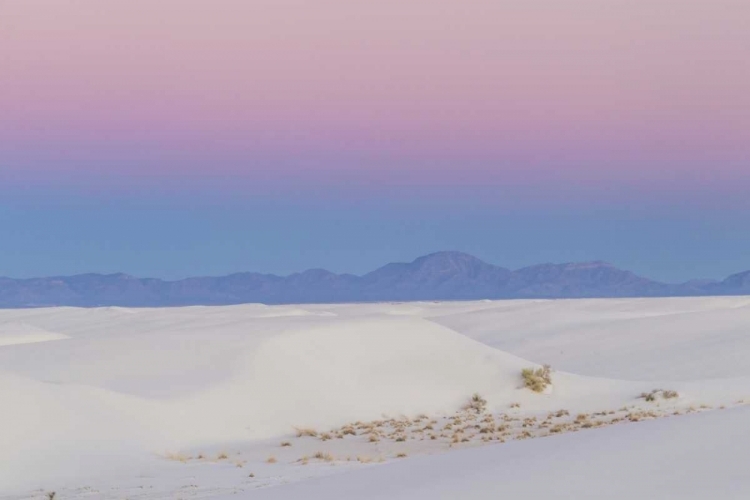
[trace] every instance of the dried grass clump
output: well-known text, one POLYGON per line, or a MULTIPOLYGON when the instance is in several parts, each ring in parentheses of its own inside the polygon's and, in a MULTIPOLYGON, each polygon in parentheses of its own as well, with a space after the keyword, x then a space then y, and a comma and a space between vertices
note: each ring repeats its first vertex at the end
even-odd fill
POLYGON ((285 442, 281 442, 280 445, 282 447, 290 447, 292 446, 291 442, 287 441, 283 441, 285 442))
POLYGON ((650 392, 646 393, 646 392, 640 394, 639 398, 644 399, 648 402, 654 402, 660 394, 663 399, 671 399, 678 398, 680 394, 676 391, 659 389, 655 389, 650 392))
POLYGON ((277 463, 277 459, 273 456, 269 456, 266 461, 267 463, 272 464, 277 463))
POLYGON ((472 410, 477 413, 481 413, 485 411, 487 406, 487 402, 482 396, 477 393, 475 393, 470 400, 464 407, 465 410, 472 410))
POLYGON ((331 434, 327 432, 326 433, 322 433, 319 438, 323 441, 331 440, 333 438, 331 434))
POLYGON ((295 428, 297 437, 317 437, 319 433, 315 430, 311 428, 295 428))
POLYGON ((184 463, 188 462, 187 461, 192 459, 192 457, 188 455, 181 453, 168 453, 164 456, 169 460, 178 461, 184 463))
POLYGON ((335 459, 334 458, 330 453, 326 453, 319 451, 320 452, 316 452, 313 456, 313 458, 320 460, 322 460, 327 462, 331 462, 335 459))
POLYGON ((533 368, 529 368, 523 369, 521 373, 525 387, 535 392, 541 393, 550 385, 552 384, 551 375, 551 367, 548 365, 543 365, 543 367, 535 369, 533 368))

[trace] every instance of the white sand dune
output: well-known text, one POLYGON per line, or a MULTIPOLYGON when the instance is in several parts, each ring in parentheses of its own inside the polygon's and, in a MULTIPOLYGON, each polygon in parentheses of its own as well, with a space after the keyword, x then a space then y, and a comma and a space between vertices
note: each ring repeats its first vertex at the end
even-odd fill
MULTIPOLYGON (((475 392, 488 399, 488 411, 503 412, 514 402, 524 414, 533 415, 564 408, 573 413, 628 407, 656 408, 638 398, 639 393, 660 387, 680 392, 678 400, 659 404, 663 409, 731 405, 750 396, 750 344, 750 300, 746 298, 712 298, 381 304, 350 305, 193 307, 168 309, 66 308, 0 311, 0 330, 0 393, 7 411, 0 413, 0 494, 31 492, 34 488, 59 489, 74 497, 77 486, 94 484, 138 488, 144 475, 175 480, 155 480, 153 498, 172 497, 185 477, 200 482, 201 496, 214 496, 231 491, 239 492, 349 469, 351 465, 300 468, 295 461, 306 445, 313 453, 317 442, 301 442, 279 455, 278 442, 298 427, 328 428, 390 416, 451 415, 475 392), (160 458, 166 451, 234 449, 259 472, 257 480, 216 463, 179 465, 160 458), (554 385, 546 395, 521 388, 520 369, 548 362, 555 366, 554 385), (1 344, 2 334, 65 341, 1 344), (271 452, 283 459, 276 466, 261 463, 271 452)), ((504 447, 471 451, 496 462, 506 460, 504 447)), ((342 454, 356 455, 364 444, 341 443, 336 445, 342 454)), ((408 450, 417 455, 436 451, 414 442, 408 450)), ((562 437, 575 443, 583 434, 607 435, 603 429, 562 437)), ((518 442, 508 449, 526 450, 532 441, 518 442)), ((428 464, 430 459, 414 458, 401 463, 428 464)), ((661 420, 655 430, 685 417, 661 420)), ((321 481, 321 492, 336 490, 321 481)), ((112 491, 101 498, 118 497, 112 491)))
POLYGON ((0 347, 5 346, 43 342, 66 339, 69 337, 59 333, 53 332, 24 323, 12 322, 0 324, 0 347))
POLYGON ((750 299, 746 297, 706 297, 701 298, 623 299, 528 301, 493 302, 491 307, 482 303, 482 309, 443 312, 438 309, 428 314, 435 321, 482 342, 528 359, 543 360, 560 369, 587 375, 633 380, 682 380, 750 376, 750 336, 747 331, 750 320, 750 299))

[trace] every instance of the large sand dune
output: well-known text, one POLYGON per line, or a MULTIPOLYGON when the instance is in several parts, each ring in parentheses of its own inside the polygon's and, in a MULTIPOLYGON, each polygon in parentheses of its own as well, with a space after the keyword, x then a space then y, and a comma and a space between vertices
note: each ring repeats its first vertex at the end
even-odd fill
MULTIPOLYGON (((565 408, 568 412, 643 411, 665 415, 741 404, 750 394, 750 298, 467 302, 268 307, 261 305, 162 309, 62 308, 0 311, 0 393, 5 411, 0 414, 0 495, 32 495, 35 488, 86 496, 76 488, 93 485, 101 498, 119 497, 150 484, 152 498, 171 497, 188 482, 194 495, 209 496, 242 492, 368 466, 350 458, 367 452, 393 462, 397 449, 410 456, 448 453, 445 457, 413 458, 360 473, 363 481, 397 481, 412 465, 421 471, 405 482, 402 495, 428 481, 433 463, 438 477, 450 477, 449 470, 464 468, 456 453, 466 453, 466 463, 494 464, 515 479, 513 493, 535 477, 505 466, 518 454, 529 461, 539 447, 569 446, 573 464, 598 459, 609 441, 647 440, 655 432, 669 447, 694 424, 706 441, 714 418, 727 435, 747 413, 737 409, 634 425, 593 430, 541 440, 526 440, 468 451, 454 449, 481 445, 478 432, 467 444, 430 440, 417 429, 405 443, 373 444, 348 438, 329 443, 300 438, 279 451, 279 441, 293 438, 294 428, 333 429, 350 423, 426 415, 444 424, 476 392, 486 399, 488 414, 512 413, 519 420, 565 408), (552 387, 542 395, 522 388, 521 369, 551 362, 555 369, 552 387), (299 465, 300 455, 328 448, 339 455, 325 464, 299 465), (649 403, 637 396, 656 388, 676 390, 680 398, 649 403), (236 462, 188 458, 230 449, 236 462), (277 464, 264 463, 272 453, 277 464)), ((315 486, 335 497, 349 483, 329 477, 315 486)), ((275 498, 299 498, 293 486, 267 492, 275 498)), ((545 476, 555 478, 553 459, 545 459, 545 476)), ((486 464, 478 481, 488 481, 494 469, 486 464)), ((393 496, 395 489, 372 489, 371 495, 393 496)), ((620 461, 637 460, 633 451, 621 455, 620 461)))

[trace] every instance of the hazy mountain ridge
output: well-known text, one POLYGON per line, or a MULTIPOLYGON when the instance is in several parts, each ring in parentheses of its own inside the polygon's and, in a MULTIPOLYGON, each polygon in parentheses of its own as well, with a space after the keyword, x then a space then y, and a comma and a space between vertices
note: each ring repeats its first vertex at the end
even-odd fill
POLYGON ((149 278, 138 278, 123 274, 86 274, 63 277, 23 279, 0 278, 0 307, 81 306, 126 306, 137 307, 231 304, 257 302, 271 304, 375 301, 454 300, 525 298, 634 297, 750 294, 750 271, 735 274, 722 281, 694 280, 681 284, 667 284, 648 279, 601 261, 577 263, 535 265, 514 271, 493 265, 462 252, 438 252, 417 259, 410 263, 391 263, 364 275, 337 274, 321 269, 313 269, 283 277, 269 274, 253 273, 238 273, 220 277, 197 277, 171 281, 149 278))

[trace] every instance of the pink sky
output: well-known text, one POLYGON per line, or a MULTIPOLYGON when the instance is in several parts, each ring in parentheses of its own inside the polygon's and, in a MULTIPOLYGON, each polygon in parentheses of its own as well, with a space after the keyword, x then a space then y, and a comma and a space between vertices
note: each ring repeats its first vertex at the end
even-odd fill
POLYGON ((686 191, 712 188, 718 193, 750 189, 750 2, 746 0, 553 0, 501 1, 412 0, 359 2, 348 0, 106 0, 0 1, 0 152, 4 157, 0 182, 20 185, 91 175, 129 180, 137 184, 154 177, 223 175, 246 182, 334 182, 355 178, 385 185, 403 180, 440 184, 555 183, 652 187, 681 184, 686 191))

